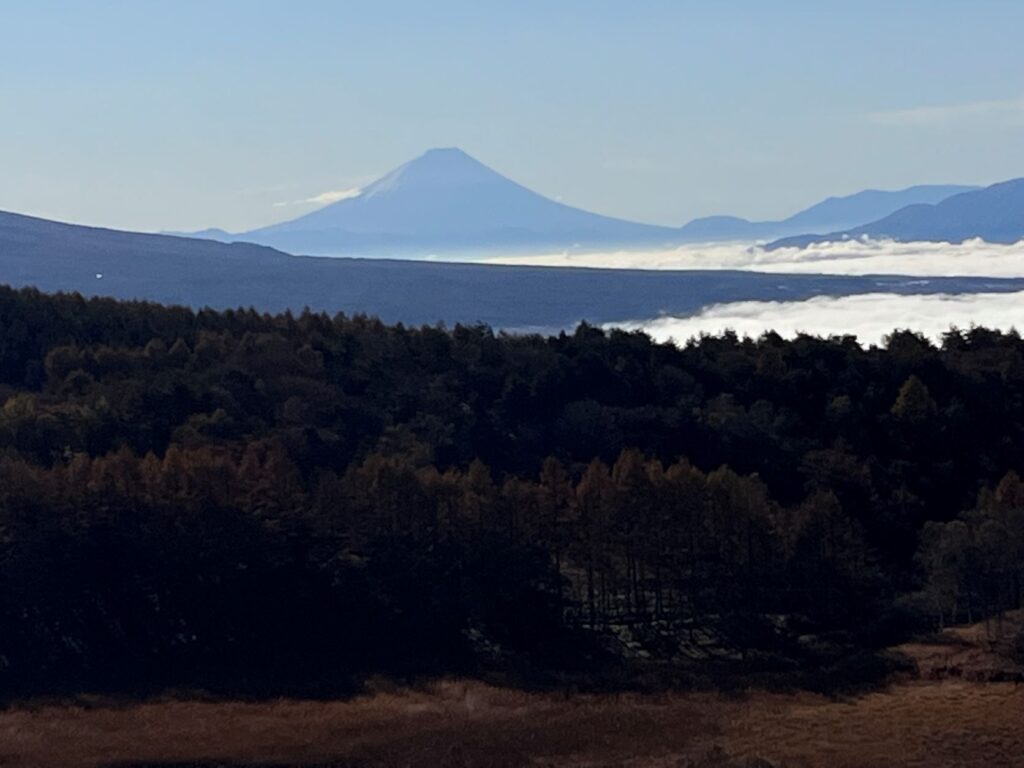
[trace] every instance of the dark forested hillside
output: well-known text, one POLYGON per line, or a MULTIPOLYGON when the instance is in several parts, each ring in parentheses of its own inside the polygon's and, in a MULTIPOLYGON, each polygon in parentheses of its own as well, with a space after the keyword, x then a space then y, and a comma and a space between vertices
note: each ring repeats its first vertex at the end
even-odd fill
POLYGON ((916 626, 990 614, 1020 604, 1024 538, 1024 400, 1024 340, 982 329, 949 333, 938 347, 911 333, 895 333, 883 348, 861 348, 853 338, 705 337, 682 348, 655 344, 645 335, 581 327, 556 337, 500 335, 485 327, 402 327, 363 317, 204 311, 0 289, 0 686, 6 693, 186 686, 274 691, 344 685, 370 673, 420 673, 511 666, 582 671, 624 663, 694 667, 732 663, 783 669, 794 662, 831 666, 916 626))

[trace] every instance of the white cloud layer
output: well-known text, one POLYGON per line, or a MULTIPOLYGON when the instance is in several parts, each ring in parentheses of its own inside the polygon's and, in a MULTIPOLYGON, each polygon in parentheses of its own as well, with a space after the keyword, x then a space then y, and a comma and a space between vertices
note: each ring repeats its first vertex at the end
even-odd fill
POLYGON ((825 336, 855 334, 863 344, 876 344, 896 329, 911 329, 936 340, 952 327, 964 329, 977 325, 1005 330, 1013 328, 1024 329, 1024 292, 953 295, 902 295, 878 293, 841 297, 818 297, 798 302, 767 302, 751 301, 714 305, 690 317, 661 317, 657 319, 611 323, 605 326, 645 331, 657 340, 683 343, 703 333, 718 334, 731 329, 742 336, 756 337, 770 329, 788 338, 803 333, 825 336))
POLYGON ((631 251, 581 252, 496 257, 483 260, 492 263, 655 270, 722 269, 753 270, 772 273, 858 275, 893 274, 927 277, 952 276, 1024 277, 1024 241, 1011 245, 993 244, 974 239, 961 244, 922 242, 901 243, 885 240, 850 240, 842 242, 816 244, 804 249, 784 248, 768 251, 762 247, 744 243, 697 244, 658 250, 631 251))

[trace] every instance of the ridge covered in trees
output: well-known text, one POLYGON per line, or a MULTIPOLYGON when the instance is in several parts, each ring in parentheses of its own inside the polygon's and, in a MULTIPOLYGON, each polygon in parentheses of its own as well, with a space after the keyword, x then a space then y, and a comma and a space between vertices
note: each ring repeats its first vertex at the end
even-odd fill
POLYGON ((604 331, 585 324, 552 338, 496 334, 486 327, 402 327, 365 317, 219 312, 0 288, 0 681, 6 695, 97 689, 156 689, 177 686, 273 691, 337 687, 375 673, 420 674, 508 667, 587 670, 626 662, 663 668, 734 663, 780 669, 796 663, 839 664, 916 628, 988 616, 1021 604, 1024 529, 1024 341, 1014 332, 951 330, 938 346, 910 332, 895 332, 882 347, 861 347, 854 338, 705 336, 682 346, 658 344, 639 332, 604 331))

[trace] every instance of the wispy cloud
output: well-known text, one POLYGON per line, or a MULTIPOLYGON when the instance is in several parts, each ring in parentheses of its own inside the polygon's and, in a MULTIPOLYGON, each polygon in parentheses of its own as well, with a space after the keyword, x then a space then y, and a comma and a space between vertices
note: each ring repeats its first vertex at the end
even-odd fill
POLYGON ((303 202, 315 204, 328 204, 351 198, 358 197, 362 192, 362 188, 351 188, 339 190, 327 191, 306 199, 303 202))
POLYGON ((362 194, 362 188, 347 188, 349 189, 333 190, 324 192, 304 199, 288 201, 284 201, 273 203, 273 207, 285 207, 299 205, 325 205, 337 202, 346 199, 357 197, 362 194))
POLYGON ((995 121, 1017 125, 1024 125, 1024 97, 998 100, 983 100, 953 104, 920 106, 901 109, 878 111, 869 113, 865 116, 868 121, 879 125, 902 126, 924 126, 976 120, 995 121))
POLYGON ((753 270, 772 273, 858 275, 895 274, 927 277, 954 276, 1024 277, 1024 241, 1012 245, 994 244, 973 240, 958 244, 923 242, 900 243, 888 240, 854 240, 816 244, 803 249, 783 248, 769 251, 759 246, 739 243, 699 244, 658 250, 589 252, 569 251, 551 254, 497 257, 485 260, 493 263, 655 270, 716 269, 753 270))
POLYGON ((730 329, 743 336, 757 337, 769 329, 789 338, 801 332, 824 336, 853 334, 864 344, 876 344, 895 329, 911 329, 936 340, 952 327, 965 328, 978 325, 1006 330, 1024 327, 1024 292, 1012 293, 985 293, 961 295, 900 295, 879 293, 842 297, 819 297, 797 302, 764 302, 752 301, 713 305, 690 317, 660 317, 655 319, 612 323, 605 326, 643 330, 659 341, 685 342, 704 333, 718 334, 730 329))

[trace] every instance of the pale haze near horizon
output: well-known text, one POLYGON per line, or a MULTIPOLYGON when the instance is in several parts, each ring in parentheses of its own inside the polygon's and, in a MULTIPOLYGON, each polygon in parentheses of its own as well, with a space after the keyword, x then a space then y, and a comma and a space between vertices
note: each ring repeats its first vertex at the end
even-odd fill
POLYGON ((71 221, 136 230, 193 229, 215 226, 237 231, 292 218, 372 180, 433 146, 459 146, 496 170, 546 195, 598 213, 675 226, 701 215, 727 213, 758 219, 781 218, 828 195, 925 183, 987 183, 1024 174, 1024 48, 1019 43, 1024 4, 1006 0, 833 3, 688 2, 438 3, 230 2, 8 2, 0 6, 0 209, 71 221))

